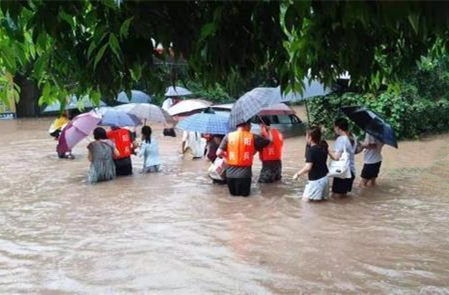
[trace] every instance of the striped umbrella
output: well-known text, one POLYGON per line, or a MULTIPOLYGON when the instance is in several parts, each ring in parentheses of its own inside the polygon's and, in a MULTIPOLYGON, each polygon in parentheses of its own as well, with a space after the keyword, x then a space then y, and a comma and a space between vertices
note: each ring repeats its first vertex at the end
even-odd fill
POLYGON ((265 108, 277 103, 281 102, 281 97, 280 92, 278 88, 258 87, 246 93, 241 97, 237 101, 232 108, 229 121, 230 127, 235 127, 238 125, 247 121, 260 112, 265 108))
POLYGON ((201 133, 206 134, 212 134, 223 135, 227 134, 229 130, 229 126, 228 117, 222 115, 211 113, 199 113, 186 118, 177 125, 178 128, 188 131, 192 131, 201 133))

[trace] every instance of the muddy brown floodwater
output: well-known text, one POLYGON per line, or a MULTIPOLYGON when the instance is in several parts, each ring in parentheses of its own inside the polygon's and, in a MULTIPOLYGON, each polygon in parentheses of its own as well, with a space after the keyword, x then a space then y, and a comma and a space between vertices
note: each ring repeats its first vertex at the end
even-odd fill
MULTIPOLYGON (((151 294, 155 293, 196 294, 216 293, 227 294, 365 293, 428 294, 449 294, 449 135, 439 136, 416 142, 400 142, 400 150, 384 149, 384 165, 377 189, 355 191, 353 197, 318 204, 305 202, 297 198, 302 192, 305 181, 293 182, 290 177, 301 166, 304 156, 304 137, 287 139, 282 183, 259 186, 254 182, 251 198, 231 198, 224 186, 212 185, 205 173, 208 164, 204 161, 182 160, 179 155, 180 138, 161 137, 160 128, 155 132, 160 141, 163 169, 160 174, 144 175, 137 173, 142 161, 134 157, 135 175, 96 185, 88 185, 86 179, 88 164, 86 156, 86 142, 80 143, 74 150, 75 160, 59 160, 55 153, 55 142, 47 135, 50 119, 0 121, 0 293, 83 294, 151 294)), ((259 174, 260 164, 254 167, 255 177, 259 174)), ((358 174, 362 165, 358 156, 358 174)))

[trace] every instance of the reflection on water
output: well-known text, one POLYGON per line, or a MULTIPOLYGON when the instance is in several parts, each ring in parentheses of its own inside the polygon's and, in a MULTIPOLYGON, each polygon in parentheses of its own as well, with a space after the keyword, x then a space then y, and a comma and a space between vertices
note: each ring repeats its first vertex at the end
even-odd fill
MULTIPOLYGON (((283 183, 259 186, 254 184, 252 198, 230 198, 225 186, 211 185, 204 172, 208 164, 203 161, 182 160, 179 155, 180 138, 159 137, 164 166, 162 173, 149 175, 137 174, 111 182, 92 185, 86 183, 87 164, 85 142, 74 148, 75 160, 59 160, 54 152, 55 143, 46 133, 50 120, 0 121, 0 293, 141 293, 150 292, 189 294, 211 293, 258 294, 312 292, 337 293, 449 293, 449 216, 449 157, 449 135, 420 142, 402 143, 399 152, 385 147, 385 162, 378 188, 366 191, 356 190, 354 197, 317 204, 305 202, 297 198, 306 183, 290 181, 290 177, 302 164, 304 152, 304 137, 289 139, 286 143, 283 183)), ((141 167, 141 160, 134 158, 135 172, 141 167)), ((254 168, 257 177, 260 165, 254 168)))

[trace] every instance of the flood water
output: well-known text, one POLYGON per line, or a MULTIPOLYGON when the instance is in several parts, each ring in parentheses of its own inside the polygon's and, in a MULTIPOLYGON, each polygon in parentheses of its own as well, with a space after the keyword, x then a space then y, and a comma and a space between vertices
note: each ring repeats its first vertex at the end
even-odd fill
MULTIPOLYGON (((148 175, 138 174, 142 160, 133 158, 135 175, 89 186, 86 181, 88 167, 86 142, 81 143, 73 150, 76 160, 59 160, 55 153, 55 142, 47 133, 51 119, 0 121, 0 293, 88 294, 203 294, 210 293, 233 294, 359 293, 432 294, 449 294, 449 135, 438 136, 417 142, 400 142, 400 150, 384 148, 384 164, 377 189, 355 190, 352 197, 316 204, 299 200, 306 181, 292 181, 291 177, 304 162, 304 137, 289 139, 285 143, 284 176, 282 183, 259 186, 254 180, 251 198, 231 198, 226 186, 212 185, 205 173, 208 165, 204 160, 182 160, 179 153, 181 139, 162 137, 160 129, 155 131, 160 143, 164 172, 148 175)), ((261 167, 258 163, 254 169, 255 181, 261 167)), ((361 156, 358 156, 358 175, 361 169, 361 156)))

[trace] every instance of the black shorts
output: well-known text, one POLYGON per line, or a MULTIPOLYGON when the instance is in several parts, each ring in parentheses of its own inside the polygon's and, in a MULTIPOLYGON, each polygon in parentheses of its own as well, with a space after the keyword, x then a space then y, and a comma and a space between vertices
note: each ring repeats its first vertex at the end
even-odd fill
POLYGON ((131 175, 132 173, 132 165, 131 158, 130 157, 119 159, 114 161, 116 169, 116 175, 118 176, 122 176, 131 175))
POLYGON ((355 178, 355 174, 351 171, 351 173, 352 177, 347 179, 335 178, 337 177, 334 178, 332 186, 332 192, 338 194, 346 194, 352 191, 353 183, 355 178))
POLYGON ((379 173, 382 162, 377 162, 379 163, 371 164, 364 164, 363 169, 361 173, 361 177, 364 179, 368 180, 372 179, 377 178, 379 173))

